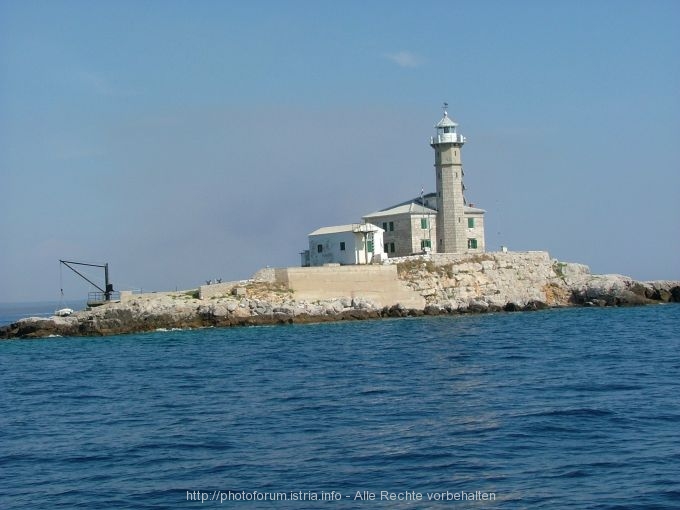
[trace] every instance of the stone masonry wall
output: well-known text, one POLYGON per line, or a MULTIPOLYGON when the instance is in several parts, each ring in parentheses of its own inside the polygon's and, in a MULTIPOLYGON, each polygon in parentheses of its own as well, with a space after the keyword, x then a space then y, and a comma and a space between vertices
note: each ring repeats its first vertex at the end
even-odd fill
POLYGON ((282 268, 276 269, 276 282, 293 291, 296 300, 315 301, 342 298, 359 298, 373 302, 378 306, 390 306, 397 303, 409 308, 422 308, 426 302, 423 298, 398 279, 396 266, 390 265, 358 265, 354 266, 309 267, 301 268, 282 268))

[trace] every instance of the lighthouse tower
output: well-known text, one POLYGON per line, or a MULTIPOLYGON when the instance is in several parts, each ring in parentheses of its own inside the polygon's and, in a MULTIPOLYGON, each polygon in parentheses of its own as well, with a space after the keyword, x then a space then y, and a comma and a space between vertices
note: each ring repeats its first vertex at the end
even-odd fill
POLYGON ((457 124, 447 115, 448 104, 444 103, 444 117, 436 124, 436 135, 431 138, 430 144, 435 152, 436 185, 437 201, 436 233, 437 237, 437 251, 441 253, 463 253, 467 251, 466 221, 464 216, 463 177, 463 170, 461 160, 461 150, 466 138, 456 132, 457 124))

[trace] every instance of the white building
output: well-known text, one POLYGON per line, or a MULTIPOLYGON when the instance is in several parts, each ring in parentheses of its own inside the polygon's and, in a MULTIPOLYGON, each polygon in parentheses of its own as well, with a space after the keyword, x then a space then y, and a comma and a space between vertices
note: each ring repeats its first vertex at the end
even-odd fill
POLYGON ((352 224, 319 228, 308 235, 309 243, 309 249, 302 252, 301 266, 318 266, 334 263, 345 265, 366 264, 383 261, 385 257, 383 249, 383 229, 371 224, 365 223, 363 224, 352 224))

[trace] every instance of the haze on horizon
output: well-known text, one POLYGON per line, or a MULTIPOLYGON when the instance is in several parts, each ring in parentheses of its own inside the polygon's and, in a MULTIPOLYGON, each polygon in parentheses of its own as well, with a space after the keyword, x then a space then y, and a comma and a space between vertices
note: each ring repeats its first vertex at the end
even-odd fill
POLYGON ((67 271, 60 277, 59 258, 109 264, 115 289, 169 290, 194 288, 209 278, 244 279, 263 266, 299 266, 299 252, 307 246, 307 234, 319 227, 360 221, 361 216, 434 189, 433 154, 428 142, 444 101, 468 141, 463 150, 467 199, 485 210, 487 250, 546 250, 557 259, 588 264, 595 273, 621 273, 640 279, 680 279, 680 65, 680 3, 674 1, 504 2, 254 2, 113 2, 0 0, 0 295, 0 302, 58 300, 61 285, 67 299, 83 298, 89 287, 67 271))

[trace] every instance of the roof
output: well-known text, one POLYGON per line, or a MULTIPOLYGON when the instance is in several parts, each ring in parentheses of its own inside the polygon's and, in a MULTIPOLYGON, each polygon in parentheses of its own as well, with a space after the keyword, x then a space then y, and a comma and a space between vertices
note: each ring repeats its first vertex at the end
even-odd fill
POLYGON ((464 213, 467 214, 483 214, 487 211, 486 210, 479 208, 468 206, 464 206, 464 213))
POLYGON ((448 117, 448 113, 446 112, 445 111, 444 117, 439 121, 435 127, 437 128, 452 127, 456 127, 459 125, 458 124, 448 117))
POLYGON ((399 204, 390 208, 378 211, 364 216, 363 218, 388 216, 400 214, 436 214, 436 210, 424 206, 419 203, 415 203, 413 200, 402 204, 399 204))
MULTIPOLYGON (((433 208, 422 205, 427 200, 421 200, 421 197, 418 197, 363 216, 363 218, 372 218, 389 216, 401 214, 436 214, 437 210, 433 208)), ((484 214, 486 211, 482 209, 470 206, 464 206, 464 214, 484 214)), ((424 194, 422 199, 431 199, 436 197, 436 192, 424 194)))
POLYGON ((322 227, 308 234, 309 236, 318 235, 339 233, 348 232, 371 232, 382 231, 382 229, 376 226, 369 223, 364 224, 354 223, 355 224, 342 225, 334 226, 322 227))

